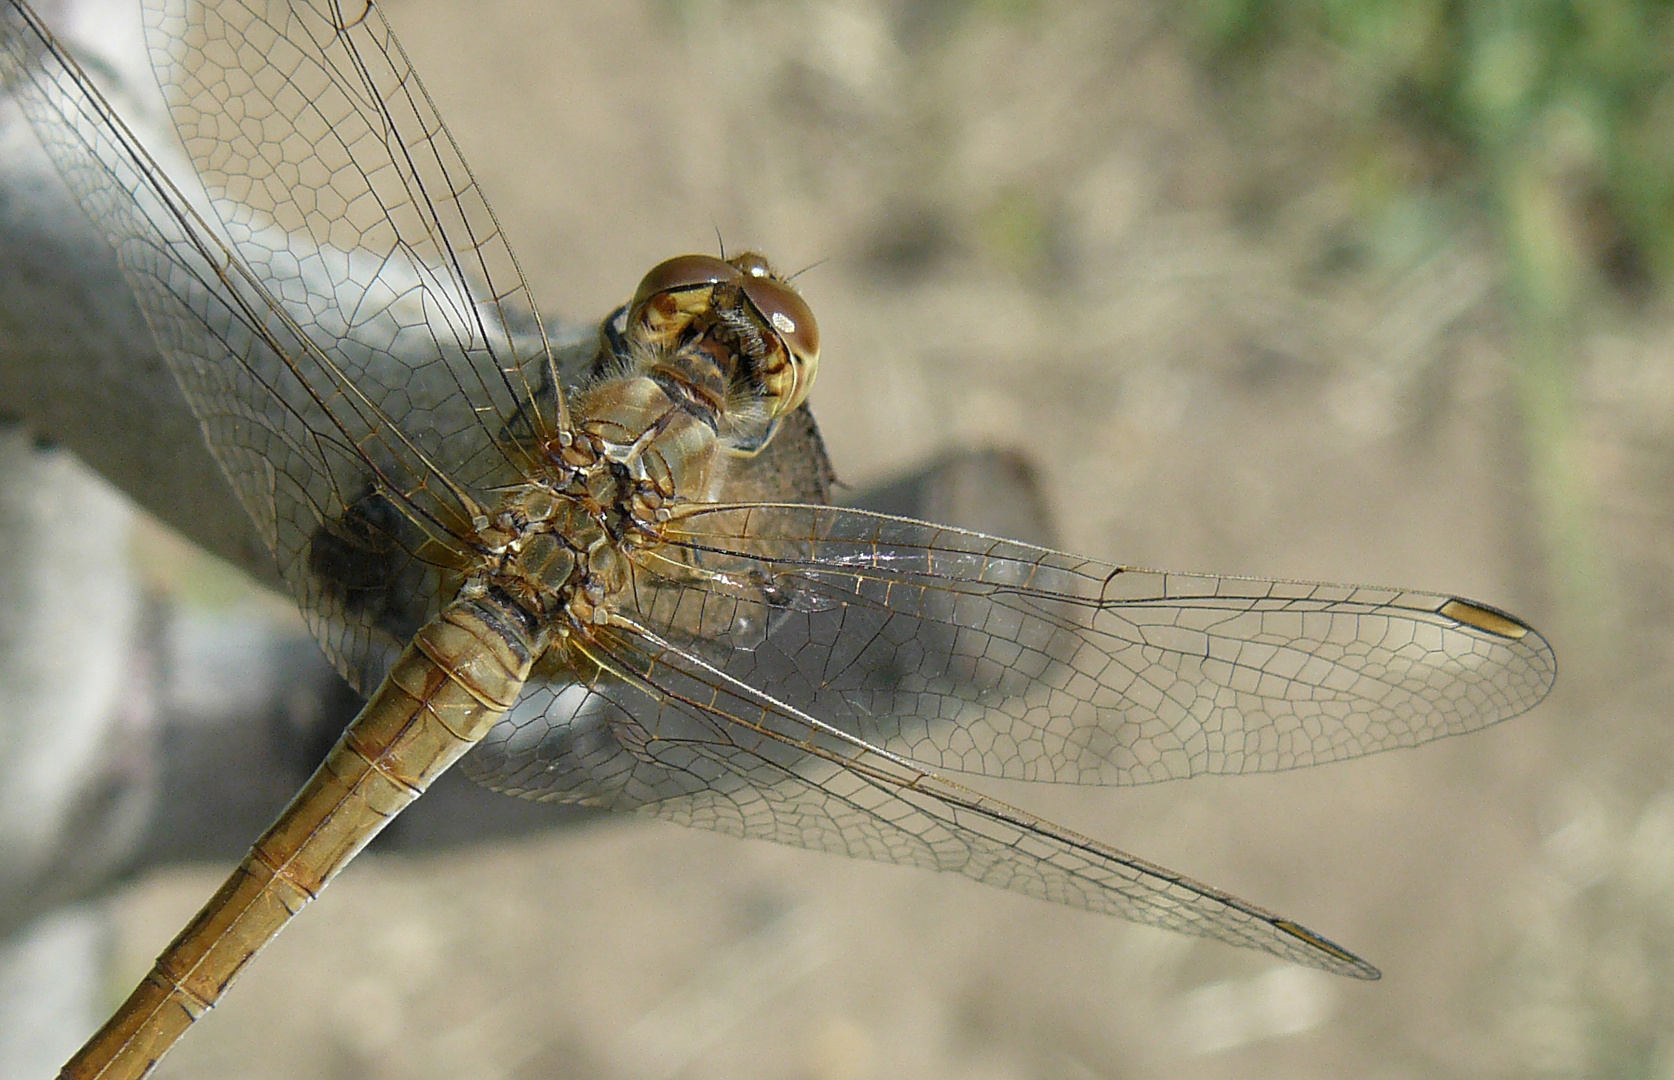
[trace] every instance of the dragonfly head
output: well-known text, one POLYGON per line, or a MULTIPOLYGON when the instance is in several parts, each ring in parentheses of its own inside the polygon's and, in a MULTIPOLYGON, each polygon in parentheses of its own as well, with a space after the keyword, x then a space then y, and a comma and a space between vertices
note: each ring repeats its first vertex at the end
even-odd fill
POLYGON ((806 401, 819 362, 819 331, 810 307, 759 253, 745 252, 725 260, 709 255, 681 255, 658 264, 642 280, 628 309, 628 326, 642 328, 649 336, 674 338, 693 330, 706 334, 711 320, 726 328, 740 345, 738 370, 732 373, 738 389, 773 422, 793 411, 806 401))

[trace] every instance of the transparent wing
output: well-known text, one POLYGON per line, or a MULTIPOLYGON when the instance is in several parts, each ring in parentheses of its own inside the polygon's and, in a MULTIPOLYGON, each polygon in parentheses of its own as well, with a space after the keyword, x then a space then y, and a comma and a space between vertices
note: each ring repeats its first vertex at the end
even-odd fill
POLYGON ((688 826, 891 863, 948 871, 1034 897, 1265 951, 1305 965, 1359 978, 1378 978, 1377 969, 1318 935, 1268 911, 962 787, 774 700, 655 634, 605 629, 579 655, 592 672, 565 686, 545 686, 530 694, 464 762, 467 770, 509 794, 580 801, 621 810, 636 809, 688 826))
POLYGON ((302 329, 387 416, 399 422, 416 415, 407 434, 436 464, 469 485, 499 473, 493 440, 504 433, 496 424, 483 429, 479 415, 503 419, 532 404, 547 377, 550 358, 540 339, 514 333, 541 325, 527 285, 493 213, 394 34, 370 0, 226 0, 211 6, 198 0, 146 0, 147 41, 171 115, 232 247, 302 329))
POLYGON ((1529 709, 1548 692, 1556 675, 1552 650, 1537 633, 1505 614, 1452 597, 1398 590, 1166 573, 1113 566, 1027 545, 914 521, 837 508, 759 505, 695 509, 677 520, 671 544, 642 551, 635 617, 732 678, 855 737, 936 770, 1049 782, 1134 785, 1207 773, 1273 771, 1335 761, 1481 728, 1529 709))
POLYGON ((214 450, 329 654, 361 688, 375 684, 390 656, 437 607, 461 561, 456 541, 482 490, 516 474, 507 432, 536 425, 557 408, 544 339, 516 267, 451 142, 377 12, 363 7, 347 15, 334 5, 250 8, 153 7, 149 17, 173 114, 202 171, 232 247, 201 217, 24 4, 0 6, 0 69, 81 204, 110 238, 132 288, 214 450), (177 33, 192 42, 178 55, 157 36, 177 33))
POLYGON ((1537 633, 1505 614, 1455 598, 1393 590, 1168 574, 1117 567, 969 532, 857 511, 794 504, 691 508, 672 523, 666 544, 640 550, 634 602, 618 626, 570 647, 563 668, 549 668, 463 765, 471 776, 508 794, 644 811, 688 825, 876 860, 952 871, 1028 895, 1246 946, 1337 973, 1373 979, 1376 970, 1313 932, 1243 901, 971 791, 925 767, 1046 781, 1138 783, 1202 773, 1296 768, 1471 730, 1531 708, 1552 686, 1553 653, 1537 633))
POLYGON ((677 634, 706 606, 694 645, 731 677, 771 691, 778 700, 935 769, 1039 781, 1131 785, 1209 773, 1243 773, 1305 767, 1475 730, 1533 708, 1554 684, 1555 658, 1544 638, 1510 616, 1458 598, 1404 590, 1169 573, 1119 567, 994 537, 859 511, 813 506, 699 507, 678 520, 679 549, 646 551, 640 562, 659 580, 649 620, 677 634))

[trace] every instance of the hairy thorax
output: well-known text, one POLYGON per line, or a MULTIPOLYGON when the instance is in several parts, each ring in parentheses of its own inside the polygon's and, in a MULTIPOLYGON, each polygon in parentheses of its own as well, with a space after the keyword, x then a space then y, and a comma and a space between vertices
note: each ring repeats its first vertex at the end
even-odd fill
MULTIPOLYGON (((817 366, 819 337, 814 318, 794 291, 758 254, 747 252, 730 259, 680 255, 647 273, 632 301, 602 323, 594 379, 569 401, 569 424, 541 444, 523 482, 505 490, 499 503, 471 523, 479 564, 466 580, 466 594, 493 594, 511 601, 556 643, 610 624, 634 585, 633 556, 643 548, 665 545, 664 534, 676 505, 716 502, 734 465, 761 457, 784 420, 802 407, 817 366)), ((687 555, 664 555, 671 567, 687 562, 687 555)))

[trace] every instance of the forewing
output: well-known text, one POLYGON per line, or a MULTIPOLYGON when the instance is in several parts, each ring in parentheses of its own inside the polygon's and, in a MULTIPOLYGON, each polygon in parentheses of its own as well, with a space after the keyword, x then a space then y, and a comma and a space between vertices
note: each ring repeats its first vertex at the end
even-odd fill
MULTIPOLYGON (((205 13, 193 28, 194 48, 225 61, 223 86, 261 83, 271 89, 199 114, 195 132, 200 164, 223 180, 218 205, 243 259, 204 221, 24 4, 4 6, 4 75, 72 190, 112 242, 130 285, 208 439, 327 651, 357 686, 374 686, 390 656, 435 609, 460 558, 455 534, 473 506, 472 491, 512 474, 505 433, 532 420, 520 383, 507 374, 544 349, 538 329, 514 335, 491 288, 460 292, 468 276, 436 270, 422 261, 436 252, 408 239, 413 232, 435 237, 424 212, 370 187, 367 172, 402 173, 391 153, 332 161, 331 191, 359 191, 352 227, 379 242, 333 249, 343 232, 290 234, 285 220, 236 209, 241 193, 256 205, 288 177, 294 201, 325 190, 317 173, 327 158, 296 159, 298 128, 285 129, 283 86, 314 85, 276 80, 276 62, 311 71, 320 65, 289 40, 258 43, 226 33, 233 24, 205 13), (268 132, 273 140, 248 147, 225 138, 235 117, 240 130, 268 132), (256 180, 236 191, 226 185, 240 176, 256 180), (259 116, 251 103, 265 100, 274 108, 259 116), (279 145, 291 159, 261 157, 279 145)), ((338 35, 332 47, 351 52, 393 40, 338 35)), ((331 216, 337 206, 318 196, 317 215, 331 216)), ((364 138, 352 144, 356 155, 369 154, 364 138)), ((347 133, 356 120, 333 113, 347 133)), ((369 34, 382 24, 362 18, 369 34)))
POLYGON ((1501 612, 1446 596, 1398 590, 1157 572, 1119 567, 983 535, 854 510, 807 506, 697 507, 672 523, 670 545, 641 551, 637 614, 742 683, 770 692, 788 706, 934 769, 1038 781, 1132 785, 1207 773, 1242 773, 1304 767, 1478 729, 1532 708, 1556 677, 1552 651, 1539 634, 1501 612))
POLYGON ((964 788, 821 723, 736 680, 659 636, 611 629, 602 631, 576 655, 593 666, 572 685, 545 687, 528 696, 463 763, 468 772, 507 793, 535 798, 576 800, 620 810, 637 809, 684 825, 878 861, 948 871, 1045 900, 1262 950, 1302 964, 1360 978, 1377 978, 1376 969, 1309 930, 1238 899, 964 788))
POLYGON ((468 487, 498 479, 500 467, 492 440, 503 433, 499 424, 550 392, 547 352, 538 333, 539 321, 528 288, 487 201, 381 12, 367 0, 226 0, 211 7, 200 0, 146 0, 148 45, 171 115, 233 248, 314 342, 333 356, 343 373, 439 467, 468 487))

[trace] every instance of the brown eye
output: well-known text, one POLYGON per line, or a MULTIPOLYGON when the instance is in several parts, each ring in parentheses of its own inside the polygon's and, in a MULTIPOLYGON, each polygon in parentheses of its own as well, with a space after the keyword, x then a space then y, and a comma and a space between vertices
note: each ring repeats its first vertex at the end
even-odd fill
POLYGON ((742 272, 731 264, 713 256, 701 255, 684 255, 669 259, 652 268, 640 282, 630 307, 636 308, 649 298, 662 292, 677 291, 739 280, 742 272))
POLYGON ((767 324, 779 335, 794 358, 807 363, 817 362, 819 351, 819 332, 811 310, 803 299, 787 285, 775 278, 746 276, 742 283, 743 292, 767 324))

